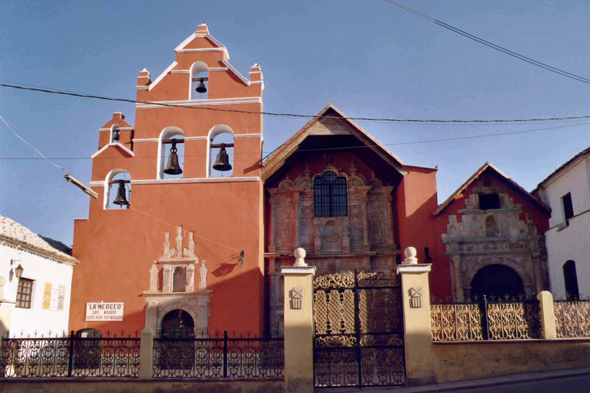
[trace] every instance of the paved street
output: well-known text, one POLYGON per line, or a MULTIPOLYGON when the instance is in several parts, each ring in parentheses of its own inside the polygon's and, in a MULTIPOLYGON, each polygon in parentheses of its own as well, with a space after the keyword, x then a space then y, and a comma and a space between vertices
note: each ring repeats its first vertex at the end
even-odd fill
POLYGON ((486 392, 503 393, 567 393, 590 392, 590 375, 583 375, 581 376, 575 376, 552 379, 548 380, 532 381, 511 384, 491 386, 469 389, 460 389, 459 391, 467 393, 482 393, 486 392))

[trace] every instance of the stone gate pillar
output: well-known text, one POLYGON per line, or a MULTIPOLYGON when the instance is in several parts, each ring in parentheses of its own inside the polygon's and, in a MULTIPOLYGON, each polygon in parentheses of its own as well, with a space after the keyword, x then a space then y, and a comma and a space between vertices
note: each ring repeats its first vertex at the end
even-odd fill
POLYGON ((313 352, 314 340, 313 305, 313 277, 315 273, 315 267, 307 266, 304 260, 306 253, 303 248, 297 248, 295 252, 296 261, 294 265, 281 267, 281 271, 284 276, 284 345, 285 367, 285 393, 314 393, 314 365, 313 352))
POLYGON ((416 249, 412 247, 407 247, 404 252, 406 257, 403 263, 397 266, 397 273, 401 275, 402 297, 403 301, 405 356, 407 385, 421 385, 435 382, 431 364, 433 357, 433 348, 431 334, 430 307, 429 273, 431 269, 431 264, 419 264, 416 255, 416 249))

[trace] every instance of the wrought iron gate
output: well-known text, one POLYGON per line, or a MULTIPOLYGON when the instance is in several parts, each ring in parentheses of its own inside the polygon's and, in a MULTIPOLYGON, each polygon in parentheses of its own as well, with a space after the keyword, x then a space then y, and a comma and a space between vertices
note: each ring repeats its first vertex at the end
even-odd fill
POLYGON ((315 387, 354 386, 382 386, 401 385, 405 384, 405 360, 404 355, 402 297, 399 279, 396 273, 390 274, 357 271, 320 276, 314 280, 315 362, 315 387))

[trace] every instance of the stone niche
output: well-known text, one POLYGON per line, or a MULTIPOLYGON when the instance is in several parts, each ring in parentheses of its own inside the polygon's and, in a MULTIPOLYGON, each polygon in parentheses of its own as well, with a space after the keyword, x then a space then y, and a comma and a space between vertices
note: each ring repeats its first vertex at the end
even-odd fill
POLYGON ((362 174, 358 174, 354 160, 348 173, 343 171, 332 163, 326 163, 320 171, 312 175, 307 167, 294 181, 287 176, 279 183, 277 188, 269 188, 270 200, 270 222, 269 229, 270 235, 268 253, 291 254, 295 248, 302 247, 310 254, 346 254, 363 252, 396 250, 391 204, 393 187, 385 187, 380 179, 374 177, 367 181, 362 174), (327 172, 333 172, 338 177, 347 178, 347 189, 348 215, 336 217, 314 217, 314 179, 318 176, 322 176, 327 172))
POLYGON ((165 232, 164 254, 158 261, 154 261, 149 272, 150 278, 149 290, 142 293, 147 302, 146 317, 146 325, 157 331, 161 328, 162 320, 167 313, 173 310, 184 310, 193 318, 196 335, 208 335, 209 301, 212 291, 207 289, 207 277, 208 271, 205 260, 201 261, 194 251, 194 232, 189 233, 188 249, 183 247, 183 228, 178 225, 175 246, 170 243, 170 234, 165 232), (198 279, 195 283, 195 273, 198 273, 198 279))
POLYGON ((512 198, 503 187, 495 182, 487 184, 480 182, 473 188, 472 192, 465 200, 465 209, 459 210, 463 215, 459 222, 456 215, 450 215, 446 233, 441 236, 446 249, 445 255, 450 258, 453 295, 455 301, 463 301, 471 299, 471 283, 475 275, 481 268, 491 265, 502 265, 513 269, 522 280, 526 296, 530 296, 548 288, 548 277, 546 255, 543 235, 538 234, 531 215, 527 213, 525 222, 518 217, 522 211, 521 205, 515 204, 512 198), (493 208, 483 209, 482 200, 495 199, 493 208))

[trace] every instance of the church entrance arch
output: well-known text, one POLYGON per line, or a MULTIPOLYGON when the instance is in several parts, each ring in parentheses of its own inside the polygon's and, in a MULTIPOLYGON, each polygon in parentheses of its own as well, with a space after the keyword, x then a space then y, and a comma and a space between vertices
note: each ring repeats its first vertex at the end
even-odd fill
POLYGON ((175 309, 165 314, 162 320, 161 331, 160 337, 165 338, 187 338, 195 336, 194 321, 191 315, 186 311, 179 309, 175 309))
POLYGON ((492 264, 481 268, 474 276, 471 283, 471 296, 480 299, 485 295, 488 298, 498 298, 507 296, 512 297, 520 297, 525 295, 524 285, 522 280, 516 271, 509 267, 497 264, 492 264))

